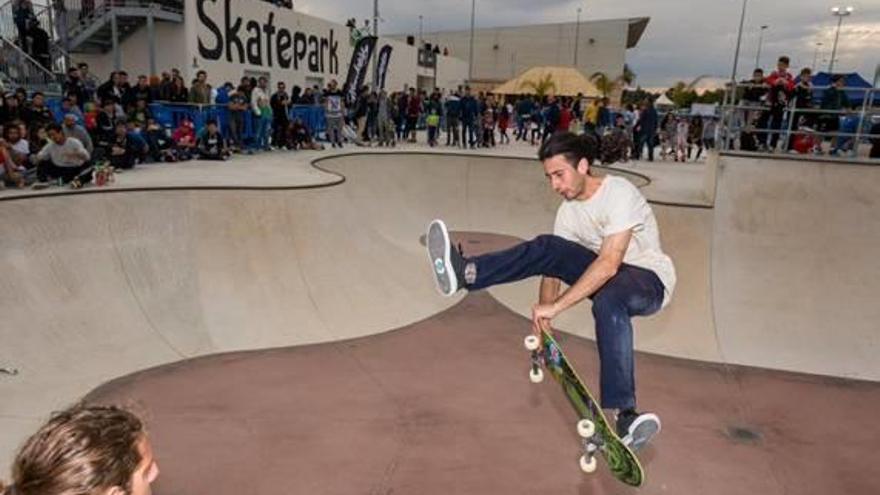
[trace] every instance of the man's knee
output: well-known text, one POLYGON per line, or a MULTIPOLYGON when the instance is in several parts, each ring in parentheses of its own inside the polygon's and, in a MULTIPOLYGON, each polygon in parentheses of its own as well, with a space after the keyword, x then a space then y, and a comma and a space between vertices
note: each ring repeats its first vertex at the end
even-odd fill
POLYGON ((629 317, 626 307, 625 295, 616 290, 606 287, 598 291, 592 299, 592 313, 597 320, 609 318, 629 317))

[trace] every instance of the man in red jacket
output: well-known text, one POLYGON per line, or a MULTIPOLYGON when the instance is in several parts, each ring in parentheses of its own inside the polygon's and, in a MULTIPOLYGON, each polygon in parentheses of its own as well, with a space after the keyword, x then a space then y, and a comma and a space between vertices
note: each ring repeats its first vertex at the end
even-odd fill
POLYGON ((783 125, 783 118, 784 112, 790 100, 795 87, 794 77, 788 70, 790 61, 788 56, 782 56, 778 58, 777 69, 768 76, 765 81, 769 88, 767 100, 770 107, 768 111, 767 128, 771 130, 769 134, 769 151, 775 151, 779 139, 780 133, 775 131, 779 131, 783 125))

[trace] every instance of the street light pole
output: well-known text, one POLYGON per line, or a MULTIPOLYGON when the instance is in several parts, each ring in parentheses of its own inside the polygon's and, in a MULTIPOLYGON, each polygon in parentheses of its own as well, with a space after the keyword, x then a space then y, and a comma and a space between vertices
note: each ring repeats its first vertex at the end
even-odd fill
POLYGON ((756 56, 755 68, 760 68, 760 59, 762 47, 764 31, 769 27, 766 25, 762 25, 760 28, 759 41, 756 56))
POLYGON ((739 27, 738 33, 733 66, 731 77, 731 81, 735 83, 738 65, 738 61, 740 53, 744 22, 745 17, 747 8, 747 4, 748 0, 743 0, 741 17, 739 27))
POLYGON ((854 9, 851 5, 844 8, 835 6, 831 10, 832 14, 838 18, 838 22, 830 61, 828 70, 829 74, 833 74, 833 71, 835 60, 839 37, 841 27, 843 18, 852 14, 854 9))
MULTIPOLYGON (((376 43, 378 44, 378 31, 379 9, 379 0, 374 0, 373 11, 373 35, 376 39, 376 43)), ((373 56, 371 65, 373 76, 373 89, 378 92, 379 78, 377 60, 378 56, 373 56)), ((374 50, 378 50, 377 46, 374 50)))
POLYGON ((577 11, 577 17, 575 38, 574 53, 574 67, 577 68, 578 64, 578 59, 579 37, 580 24, 582 8, 578 6, 577 11))
POLYGON ((469 59, 468 80, 469 85, 473 79, 474 51, 474 41, 475 19, 475 4, 476 0, 472 0, 471 19, 470 31, 469 52, 469 59))
POLYGON ((822 42, 818 42, 815 44, 816 48, 814 53, 814 57, 812 67, 813 72, 816 72, 818 57, 819 52, 820 48, 823 44, 822 42))

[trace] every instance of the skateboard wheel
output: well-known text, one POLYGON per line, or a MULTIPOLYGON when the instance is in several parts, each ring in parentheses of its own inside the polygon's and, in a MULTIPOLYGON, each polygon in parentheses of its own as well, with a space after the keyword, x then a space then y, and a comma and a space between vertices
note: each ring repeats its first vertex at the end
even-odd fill
POLYGON ((533 335, 528 335, 524 340, 524 344, 527 350, 534 351, 538 349, 540 345, 540 342, 537 336, 533 335))
POLYGON ((534 383, 539 383, 543 381, 543 372, 539 367, 538 369, 534 369, 530 370, 529 377, 531 382, 534 383))
POLYGON ((587 419, 581 419, 577 424, 577 430, 579 435, 583 438, 589 438, 593 436, 595 432, 595 424, 591 420, 587 419))
POLYGON ((586 473, 592 473, 596 470, 597 464, 596 457, 592 456, 582 455, 579 462, 581 470, 586 473))

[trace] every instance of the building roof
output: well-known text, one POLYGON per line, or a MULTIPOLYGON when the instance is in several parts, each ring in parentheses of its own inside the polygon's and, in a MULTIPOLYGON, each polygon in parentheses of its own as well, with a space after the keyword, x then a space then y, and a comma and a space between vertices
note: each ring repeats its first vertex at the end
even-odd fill
POLYGON ((650 17, 642 17, 638 18, 629 18, 629 26, 627 42, 627 48, 632 48, 636 46, 640 40, 650 20, 650 17))
MULTIPOLYGON (((580 24, 609 22, 625 20, 629 22, 626 48, 634 48, 640 40, 650 21, 650 17, 639 17, 635 18, 624 18, 584 20, 580 24)), ((476 28, 476 32, 488 30, 511 29, 530 27, 543 26, 577 24, 574 22, 564 22, 562 23, 551 23, 529 24, 514 26, 488 26, 476 28)), ((425 38, 442 34, 461 33, 465 33, 469 30, 454 29, 452 30, 445 30, 428 32, 422 33, 425 38)), ((398 34, 390 34, 389 37, 403 39, 407 34, 400 33, 398 34)))
POLYGON ((572 67, 542 66, 531 68, 514 78, 495 88, 492 93, 509 95, 534 94, 534 90, 528 83, 536 83, 548 77, 554 83, 554 87, 549 90, 548 94, 559 96, 575 96, 579 94, 589 97, 598 97, 602 96, 596 87, 583 73, 572 67))

